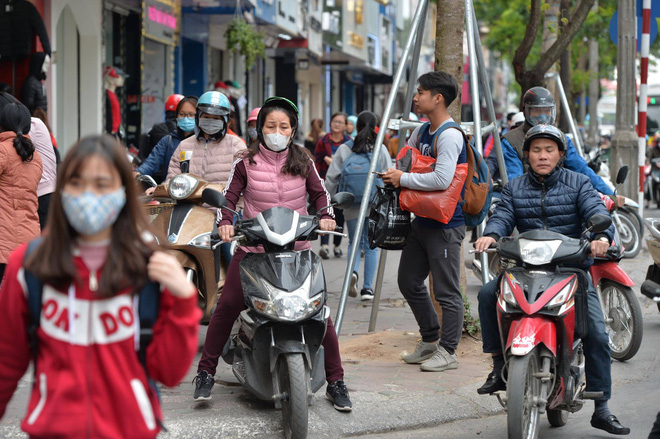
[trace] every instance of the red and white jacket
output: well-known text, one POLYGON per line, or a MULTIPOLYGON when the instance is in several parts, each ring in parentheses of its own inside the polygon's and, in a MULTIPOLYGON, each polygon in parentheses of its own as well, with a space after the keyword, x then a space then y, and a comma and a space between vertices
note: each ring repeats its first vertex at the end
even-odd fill
MULTIPOLYGON (((98 299, 90 289, 90 272, 79 256, 73 260, 80 280, 70 292, 57 290, 44 284, 40 327, 37 331, 38 351, 35 381, 26 416, 20 427, 32 438, 155 438, 160 429, 158 421, 162 418, 158 397, 148 383, 144 367, 139 361, 136 350, 139 331, 136 302, 128 291, 110 298, 98 299)), ((187 372, 197 351, 198 326, 201 315, 196 303, 196 296, 180 300, 164 290, 161 297, 158 318, 153 328, 153 338, 146 352, 146 367, 151 378, 167 386, 177 386, 187 372)), ((30 319, 27 301, 27 290, 22 266, 26 244, 11 253, 0 292, 0 418, 4 415, 7 405, 32 358, 26 329, 30 319)), ((103 276, 101 267, 97 277, 103 276)))

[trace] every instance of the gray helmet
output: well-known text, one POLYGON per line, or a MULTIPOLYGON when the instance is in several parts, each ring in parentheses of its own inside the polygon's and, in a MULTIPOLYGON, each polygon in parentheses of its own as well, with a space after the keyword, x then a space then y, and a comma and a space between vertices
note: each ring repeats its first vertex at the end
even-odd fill
POLYGON ((552 140, 556 143, 560 151, 566 151, 566 142, 564 134, 557 128, 551 125, 540 124, 532 127, 527 133, 523 145, 523 151, 529 151, 532 141, 539 138, 544 138, 552 140))

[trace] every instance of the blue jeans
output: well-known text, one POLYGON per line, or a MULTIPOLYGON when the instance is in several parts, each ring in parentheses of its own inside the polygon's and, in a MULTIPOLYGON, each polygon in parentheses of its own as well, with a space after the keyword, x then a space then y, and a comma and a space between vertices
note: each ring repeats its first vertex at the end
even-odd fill
MULTIPOLYGON (((590 279, 588 297, 589 331, 588 336, 583 339, 585 357, 586 391, 604 393, 602 400, 609 400, 611 396, 611 361, 609 345, 609 338, 605 328, 605 324, 598 297, 590 279)), ((479 316, 481 324, 483 349, 484 353, 502 353, 502 348, 498 326, 496 309, 498 289, 497 279, 487 283, 478 292, 479 310, 479 316)))
MULTIPOLYGON (((372 249, 369 248, 368 228, 368 223, 366 219, 363 222, 363 227, 361 237, 359 244, 359 248, 365 252, 365 263, 363 277, 363 288, 368 289, 372 289, 373 281, 378 262, 378 248, 372 249)), ((346 220, 345 224, 348 230, 349 240, 349 255, 352 250, 358 221, 357 219, 346 220)), ((356 273, 359 272, 360 257, 360 253, 358 253, 353 269, 356 273)))

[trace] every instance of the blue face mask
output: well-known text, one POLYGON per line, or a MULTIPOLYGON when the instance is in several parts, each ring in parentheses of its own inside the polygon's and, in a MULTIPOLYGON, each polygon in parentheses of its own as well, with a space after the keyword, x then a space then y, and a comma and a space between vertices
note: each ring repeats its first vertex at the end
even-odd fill
POLYGON ((187 133, 193 131, 195 127, 195 118, 193 117, 184 117, 182 118, 177 118, 177 125, 182 131, 187 133))
POLYGON ((112 226, 116 221, 126 202, 125 188, 122 187, 116 191, 108 194, 100 195, 87 191, 79 195, 74 195, 62 190, 61 194, 63 210, 70 225, 80 234, 86 236, 94 235, 112 226))

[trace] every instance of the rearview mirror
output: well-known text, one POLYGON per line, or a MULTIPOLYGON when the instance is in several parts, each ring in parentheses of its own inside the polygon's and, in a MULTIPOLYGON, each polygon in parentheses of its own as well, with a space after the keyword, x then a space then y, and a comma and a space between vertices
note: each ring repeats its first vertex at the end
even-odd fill
POLYGON ((331 204, 341 209, 345 209, 349 208, 353 205, 355 198, 353 194, 348 192, 339 192, 333 196, 331 200, 331 204))
POLYGON ((216 190, 209 188, 205 188, 202 193, 202 200, 207 204, 213 207, 220 208, 227 206, 227 201, 224 195, 216 190))
POLYGON ((588 225, 592 232, 597 233, 603 232, 611 225, 612 221, 611 217, 609 215, 597 214, 591 217, 588 221, 588 225))
POLYGON ((629 169, 628 166, 623 165, 619 170, 617 174, 616 180, 616 184, 619 185, 624 183, 627 177, 629 169))

